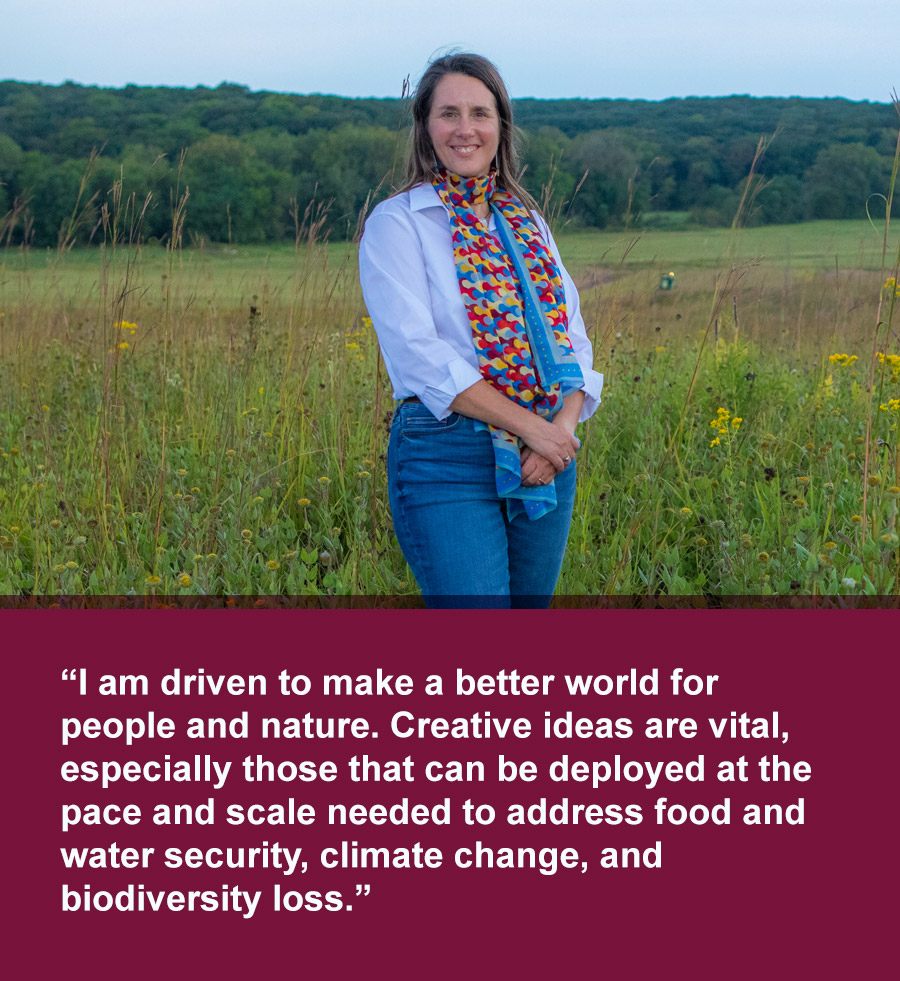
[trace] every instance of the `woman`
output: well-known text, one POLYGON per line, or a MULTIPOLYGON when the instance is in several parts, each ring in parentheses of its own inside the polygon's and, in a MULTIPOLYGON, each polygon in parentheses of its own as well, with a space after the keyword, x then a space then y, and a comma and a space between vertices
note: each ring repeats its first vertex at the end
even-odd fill
POLYGON ((422 77, 413 100, 414 128, 405 188, 372 210, 360 246, 360 279, 397 400, 388 453, 389 496, 397 538, 429 607, 547 607, 554 591, 563 559, 575 493, 576 424, 590 416, 599 402, 603 378, 592 369, 592 353, 579 310, 576 288, 560 263, 556 246, 533 200, 519 184, 511 105, 504 83, 494 65, 476 54, 453 54, 434 61, 422 77))

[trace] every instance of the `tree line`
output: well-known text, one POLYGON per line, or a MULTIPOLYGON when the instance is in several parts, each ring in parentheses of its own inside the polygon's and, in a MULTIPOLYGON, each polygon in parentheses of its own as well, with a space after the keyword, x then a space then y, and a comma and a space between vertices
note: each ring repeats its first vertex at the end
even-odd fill
MULTIPOLYGON (((0 81, 0 243, 45 246, 102 239, 103 204, 109 214, 117 202, 134 200, 144 238, 164 240, 171 234, 173 207, 189 187, 183 230, 190 238, 239 243, 291 240, 313 228, 336 237, 353 236, 361 213, 399 184, 409 125, 409 103, 398 99, 364 99, 257 92, 236 84, 191 89, 129 86, 119 89, 0 81)), ((834 99, 732 97, 661 100, 518 100, 514 107, 521 132, 525 183, 553 214, 564 217, 571 227, 602 228, 630 225, 731 224, 753 172, 748 223, 783 223, 814 219, 866 217, 866 201, 887 191, 897 139, 898 118, 892 105, 834 99), (754 163, 761 138, 768 142, 763 156, 754 163)))

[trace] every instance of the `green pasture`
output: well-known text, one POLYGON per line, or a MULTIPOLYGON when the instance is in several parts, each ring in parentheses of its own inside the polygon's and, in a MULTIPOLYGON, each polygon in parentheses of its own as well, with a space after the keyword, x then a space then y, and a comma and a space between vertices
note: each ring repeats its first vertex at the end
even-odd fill
MULTIPOLYGON (((568 232, 563 221, 556 237, 568 269, 574 276, 594 268, 670 271, 717 267, 733 258, 781 271, 808 269, 881 270, 884 229, 867 221, 817 221, 797 224, 742 229, 735 233, 726 228, 698 228, 568 232)), ((310 255, 308 247, 283 244, 265 246, 212 244, 179 252, 179 270, 199 283, 209 280, 235 298, 266 283, 270 286, 286 285, 310 255)), ((72 249, 62 260, 55 250, 23 252, 19 250, 0 251, 0 270, 5 276, 26 270, 43 284, 51 278, 64 286, 96 284, 101 249, 72 249)), ((335 270, 356 262, 354 245, 338 241, 313 250, 316 260, 335 270)), ((154 279, 166 273, 169 257, 161 246, 145 246, 139 250, 139 263, 154 279)), ((900 230, 894 228, 888 238, 887 256, 889 265, 900 244, 900 230)))
MULTIPOLYGON (((884 230, 865 221, 817 221, 799 224, 742 229, 735 233, 725 228, 696 228, 638 231, 631 234, 593 231, 559 236, 560 248, 566 258, 567 266, 577 272, 594 265, 677 272, 697 268, 717 268, 730 259, 749 262, 782 272, 811 269, 881 270, 884 230)), ((897 254, 900 232, 894 229, 888 239, 888 259, 897 254)))
MULTIPOLYGON (((0 251, 0 595, 416 594, 392 534, 383 461, 393 400, 357 284, 354 246, 341 243, 266 248, 211 246, 175 251, 121 244, 69 253, 0 251)), ((898 237, 892 230, 882 268, 883 236, 866 222, 823 222, 739 231, 698 229, 559 235, 560 251, 581 289, 581 303, 606 383, 603 405, 583 430, 578 499, 559 592, 580 595, 898 595, 900 339, 896 318, 898 237), (659 290, 659 275, 675 272, 675 289, 659 290)))

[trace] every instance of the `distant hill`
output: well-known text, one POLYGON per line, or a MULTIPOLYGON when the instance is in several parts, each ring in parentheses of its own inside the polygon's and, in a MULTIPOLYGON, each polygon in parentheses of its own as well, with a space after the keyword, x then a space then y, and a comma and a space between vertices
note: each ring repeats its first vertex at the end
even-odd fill
MULTIPOLYGON (((190 186, 185 232, 214 241, 254 242, 294 239, 304 218, 319 215, 331 235, 352 235, 362 208, 387 194, 401 173, 408 120, 407 106, 396 99, 355 99, 256 92, 235 84, 190 89, 128 86, 111 90, 67 83, 59 86, 0 81, 0 242, 54 245, 60 240, 97 240, 100 210, 116 181, 142 205, 149 198, 140 233, 163 240, 171 227, 171 199, 190 186)), ((774 137, 758 165, 747 221, 755 223, 862 217, 870 195, 887 192, 897 139, 898 115, 892 105, 834 99, 731 97, 663 100, 517 100, 516 120, 524 132, 525 182, 553 215, 566 217, 573 226, 601 227, 664 221, 667 212, 695 224, 728 224, 735 217, 760 139, 774 137)))

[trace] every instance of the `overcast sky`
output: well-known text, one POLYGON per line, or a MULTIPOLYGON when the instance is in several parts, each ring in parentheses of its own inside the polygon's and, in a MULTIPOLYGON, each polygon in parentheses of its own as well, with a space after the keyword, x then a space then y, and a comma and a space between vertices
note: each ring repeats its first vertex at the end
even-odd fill
POLYGON ((498 64, 514 97, 612 97, 656 99, 694 95, 833 96, 887 103, 892 89, 900 87, 900 59, 897 54, 897 0, 689 0, 685 4, 658 0, 519 0, 456 4, 399 0, 0 0, 0 77, 56 84, 66 80, 105 86, 138 85, 213 86, 228 80, 260 90, 352 96, 398 96, 407 74, 415 81, 432 54, 453 46, 482 53, 498 64))

